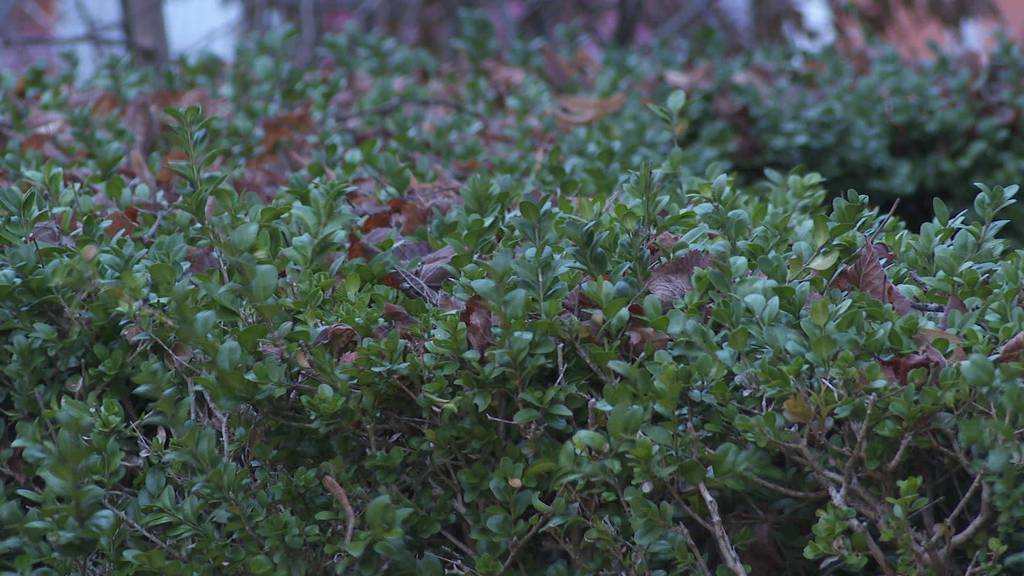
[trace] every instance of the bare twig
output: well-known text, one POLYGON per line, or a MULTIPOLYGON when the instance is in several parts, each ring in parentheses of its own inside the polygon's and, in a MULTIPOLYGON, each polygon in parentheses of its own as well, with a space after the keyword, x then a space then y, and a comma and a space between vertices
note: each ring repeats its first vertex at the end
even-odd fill
POLYGON ((698 487, 709 511, 710 521, 713 530, 713 534, 726 567, 736 576, 747 576, 747 572, 735 549, 723 524, 719 511, 718 504, 704 482, 699 482, 698 487))
POLYGON ((141 534, 148 540, 155 544, 167 554, 176 560, 182 561, 182 556, 168 544, 130 518, 126 514, 110 501, 105 499, 104 502, 108 509, 120 518, 122 522, 141 534))
POLYGON ((346 521, 345 544, 349 544, 352 540, 355 523, 355 514, 347 495, 346 491, 341 486, 331 475, 325 475, 322 480, 323 485, 342 506, 346 515, 346 521))
POLYGON ((606 374, 594 363, 589 354, 581 344, 577 340, 572 340, 574 346, 579 356, 604 385, 609 386, 614 386, 615 382, 614 379, 606 374))
POLYGON ((711 576, 711 572, 700 550, 689 531, 682 522, 676 525, 676 530, 685 540, 689 549, 695 560, 698 570, 702 576, 711 576))
POLYGON ((984 525, 988 520, 991 514, 990 497, 990 485, 982 480, 981 485, 981 500, 979 513, 966 528, 953 536, 950 540, 948 548, 950 550, 957 548, 970 540, 984 525))
MULTIPOLYGON (((848 520, 848 525, 853 530, 863 536, 868 547, 870 555, 878 563, 879 567, 886 576, 895 576, 895 572, 888 563, 884 553, 864 525, 855 517, 848 520)), ((851 508, 846 503, 844 494, 838 489, 833 486, 829 488, 829 492, 834 505, 842 509, 847 509, 851 508)))
POLYGON ((476 558, 476 552, 465 543, 460 540, 443 528, 441 534, 463 552, 472 558, 476 558))
POLYGON ((889 211, 876 229, 872 233, 868 239, 867 246, 873 245, 875 240, 885 228, 899 205, 899 197, 893 203, 889 211))
POLYGON ((888 472, 894 472, 902 460, 907 448, 913 439, 913 434, 908 432, 902 438, 898 449, 896 453, 890 461, 890 462, 886 464, 885 469, 888 472))
POLYGON ((813 492, 800 491, 788 488, 764 479, 751 473, 747 472, 743 474, 753 482, 765 488, 772 490, 781 494, 800 499, 816 499, 827 498, 829 494, 824 490, 813 492))
MULTIPOLYGON (((495 576, 499 576, 508 570, 518 554, 526 543, 530 541, 542 528, 546 526, 552 511, 551 510, 541 515, 539 520, 522 539, 513 539, 510 545, 508 555, 506 559, 502 564, 495 576)), ((560 490, 555 496, 556 501, 561 494, 560 490)))

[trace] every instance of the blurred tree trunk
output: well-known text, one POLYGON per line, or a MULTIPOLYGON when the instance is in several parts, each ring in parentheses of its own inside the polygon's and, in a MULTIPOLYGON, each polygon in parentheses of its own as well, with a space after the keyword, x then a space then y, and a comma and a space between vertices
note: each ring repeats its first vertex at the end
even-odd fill
POLYGON ((169 61, 169 48, 163 12, 162 0, 121 0, 122 16, 122 23, 128 48, 135 58, 144 63, 161 67, 169 61))
POLYGON ((621 46, 627 46, 633 43, 643 7, 641 0, 619 0, 617 11, 617 23, 615 35, 615 42, 621 46))
POLYGON ((243 0, 243 19, 247 32, 261 34, 266 30, 269 12, 268 0, 243 0))

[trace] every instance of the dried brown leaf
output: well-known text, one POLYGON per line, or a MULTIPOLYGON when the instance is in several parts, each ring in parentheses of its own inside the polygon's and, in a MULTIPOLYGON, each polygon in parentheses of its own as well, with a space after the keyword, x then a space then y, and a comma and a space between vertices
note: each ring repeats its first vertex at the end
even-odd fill
POLYGON ((663 75, 665 82, 671 87, 689 92, 695 89, 709 87, 713 78, 713 68, 711 62, 704 62, 686 71, 666 70, 663 75))
POLYGON ((130 236, 134 231, 138 225, 138 209, 134 207, 128 207, 123 210, 114 212, 109 216, 112 223, 105 231, 108 237, 114 237, 120 232, 124 231, 124 236, 130 236))
POLYGON ((567 95, 559 97, 555 115, 559 123, 564 127, 578 126, 592 123, 619 110, 627 102, 627 96, 624 92, 607 98, 591 98, 567 95))
POLYGON ((999 350, 999 355, 995 362, 1000 363, 1010 362, 1016 360, 1024 349, 1024 331, 1022 331, 1005 343, 999 350))
POLYGON ((390 303, 385 303, 382 316, 386 319, 392 322, 399 327, 404 327, 415 324, 416 322, 415 318, 403 307, 399 305, 390 303))
POLYGON ((218 267, 219 263, 213 252, 213 248, 209 246, 201 248, 191 247, 187 247, 186 259, 190 264, 190 272, 194 274, 203 274, 210 270, 218 267))
POLYGON ((459 319, 467 324, 467 338, 472 349, 482 354, 490 345, 492 341, 492 330, 493 316, 482 297, 474 295, 466 302, 459 319))
POLYGON ((324 327, 313 341, 314 346, 328 345, 335 355, 339 355, 355 341, 359 334, 349 325, 342 323, 336 323, 324 327))
POLYGON ((691 279, 695 269, 707 267, 710 263, 710 258, 702 251, 692 250, 681 256, 678 256, 652 270, 651 275, 647 283, 647 290, 660 299, 663 309, 669 309, 675 301, 684 297, 692 288, 691 279))
POLYGON ((891 261, 892 255, 885 246, 880 244, 869 244, 863 249, 859 258, 853 265, 847 267, 837 279, 836 286, 843 290, 857 289, 870 295, 886 304, 892 304, 897 312, 902 315, 907 314, 912 308, 912 302, 902 294, 888 278, 886 273, 880 262, 880 256, 891 261))
POLYGON ((73 239, 69 236, 65 234, 58 223, 52 220, 46 220, 35 225, 28 236, 28 241, 56 245, 68 248, 74 248, 76 245, 73 239))
POLYGON ((926 328, 919 328, 913 339, 915 343, 923 349, 931 347, 934 342, 939 339, 944 339, 948 341, 953 348, 951 354, 951 358, 958 361, 966 359, 966 354, 962 348, 963 340, 961 337, 943 330, 926 328))
POLYGON ((669 336, 665 333, 646 326, 642 326, 627 331, 627 335, 629 340, 629 350, 634 357, 638 356, 647 350, 648 345, 653 350, 661 350, 665 348, 669 341, 669 336))

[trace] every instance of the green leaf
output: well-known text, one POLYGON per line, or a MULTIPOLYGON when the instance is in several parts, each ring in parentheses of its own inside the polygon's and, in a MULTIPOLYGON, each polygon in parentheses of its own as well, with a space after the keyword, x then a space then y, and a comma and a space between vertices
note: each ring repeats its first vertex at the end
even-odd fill
POLYGON ((837 262, 839 255, 839 251, 829 251, 817 256, 808 263, 807 267, 819 271, 824 271, 830 269, 837 262))
POLYGON ((271 559, 267 555, 260 554, 249 558, 247 562, 247 566, 250 572, 255 575, 269 574, 274 569, 274 565, 271 559))
POLYGON ((255 275, 252 284, 252 288, 253 298, 258 302, 265 302, 273 295, 277 285, 278 279, 278 271, 276 267, 272 265, 257 265, 255 269, 255 275))
POLYGON ((830 305, 828 300, 824 298, 819 298, 812 303, 811 308, 811 318, 814 323, 819 326, 825 326, 830 318, 830 305))
POLYGON ((573 441, 578 449, 585 446, 597 451, 605 451, 608 447, 608 441, 603 435, 597 432, 589 430, 578 430, 573 437, 573 441))
POLYGON ((379 532, 385 532, 393 527, 395 519, 395 510, 389 495, 382 495, 375 498, 367 505, 366 512, 367 523, 371 530, 379 532))
POLYGON ((643 422, 644 411, 642 407, 635 405, 630 405, 620 404, 613 409, 608 418, 608 430, 610 435, 614 437, 630 437, 635 436, 643 422))
POLYGON ((244 252, 250 249, 255 242, 259 229, 259 222, 250 222, 240 226, 233 231, 231 237, 231 243, 233 248, 238 252, 244 252))
POLYGON ((517 424, 522 425, 533 421, 539 418, 541 414, 538 410, 531 408, 526 408, 518 411, 513 417, 513 421, 517 424))

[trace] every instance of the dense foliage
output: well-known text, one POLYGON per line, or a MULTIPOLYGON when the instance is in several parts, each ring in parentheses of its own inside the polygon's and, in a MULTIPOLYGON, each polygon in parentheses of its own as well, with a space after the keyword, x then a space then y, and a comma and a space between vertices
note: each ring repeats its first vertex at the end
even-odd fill
MULTIPOLYGON (((715 146, 675 146, 702 98, 638 83, 664 72, 654 57, 610 55, 605 60, 524 46, 497 62, 488 31, 467 24, 459 64, 440 64, 424 53, 372 35, 347 34, 328 41, 320 67, 299 71, 279 57, 281 37, 242 52, 233 67, 209 59, 183 64, 160 78, 113 61, 83 88, 70 72, 6 78, 0 116, 4 153, 0 168, 0 563, 5 574, 628 574, 1017 573, 1024 564, 1024 515, 1020 433, 1024 427, 1024 253, 998 238, 1017 187, 979 187, 968 212, 934 202, 934 214, 917 234, 854 191, 830 198, 821 175, 798 172, 738 180, 713 165, 715 146)), ((830 140, 836 154, 853 153, 845 140, 830 140)))
MULTIPOLYGON (((692 93, 686 116, 690 129, 679 140, 698 149, 714 149, 736 169, 758 177, 765 168, 788 169, 802 164, 825 175, 837 191, 853 188, 870 195, 879 204, 901 199, 899 212, 917 224, 930 218, 933 195, 955 205, 967 207, 973 198, 973 184, 980 181, 1015 182, 1024 170, 1024 146, 1020 137, 1024 126, 1024 101, 1020 92, 1024 81, 1024 56, 1017 45, 1005 42, 982 63, 976 56, 957 57, 939 54, 932 62, 908 63, 884 47, 871 48, 846 58, 833 48, 813 56, 779 48, 730 58, 707 57, 666 75, 668 82, 692 93)), ((1018 206, 1010 211, 1015 222, 1024 223, 1024 212, 1018 206)))

